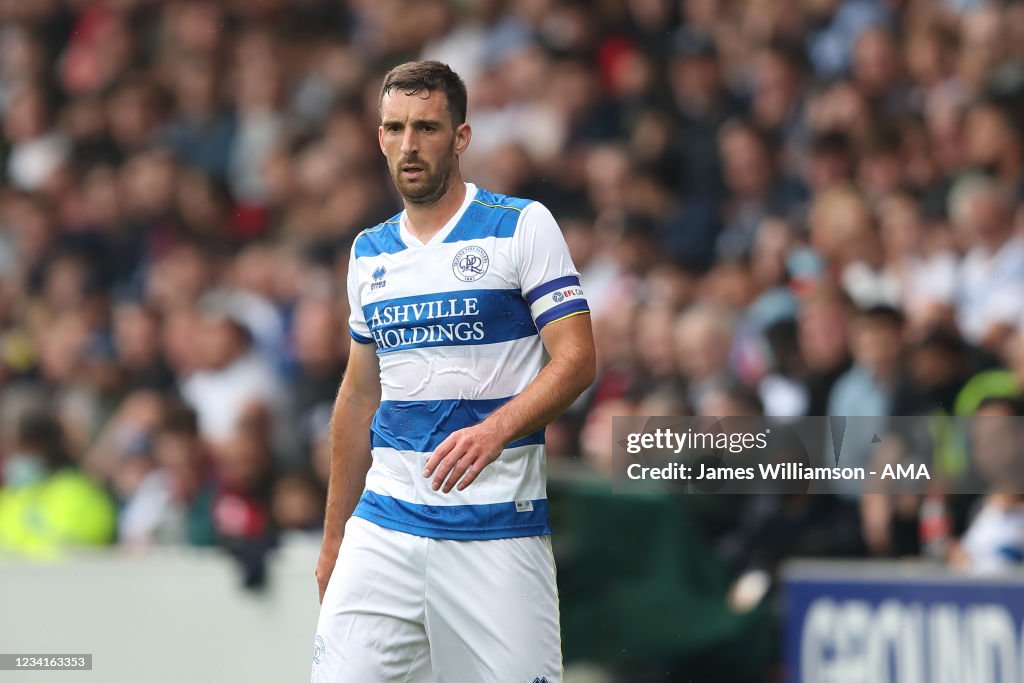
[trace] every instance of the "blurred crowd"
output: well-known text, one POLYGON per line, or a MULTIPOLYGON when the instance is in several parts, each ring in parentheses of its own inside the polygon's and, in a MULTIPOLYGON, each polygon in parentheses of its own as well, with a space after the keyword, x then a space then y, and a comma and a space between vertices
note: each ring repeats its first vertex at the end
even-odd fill
MULTIPOLYGON (((970 415, 989 398, 1014 399, 1024 385, 1024 211, 1024 2, 977 0, 116 0, 0 0, 0 461, 0 550, 47 555, 67 543, 225 545, 245 556, 283 531, 318 533, 324 509, 327 420, 348 352, 345 270, 352 238, 401 209, 375 141, 379 82, 386 69, 408 59, 435 58, 449 63, 467 82, 473 143, 461 162, 464 177, 492 191, 544 201, 561 223, 592 308, 600 367, 597 384, 549 432, 551 459, 579 459, 598 472, 609 472, 612 415, 970 415)), ((753 554, 750 541, 775 528, 773 560, 788 552, 900 554, 921 550, 894 506, 860 506, 836 499, 758 503, 730 558, 753 554)), ((1024 516, 1014 498, 1001 508, 1024 516)), ((1011 399, 997 409, 1019 414, 1011 399)))

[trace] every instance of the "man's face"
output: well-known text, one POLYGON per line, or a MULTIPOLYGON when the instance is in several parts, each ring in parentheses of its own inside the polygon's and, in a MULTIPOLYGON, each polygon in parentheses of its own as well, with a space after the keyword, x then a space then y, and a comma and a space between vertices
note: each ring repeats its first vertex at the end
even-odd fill
POLYGON ((381 101, 381 124, 379 128, 379 141, 381 149, 387 159, 390 172, 397 188, 406 201, 413 204, 430 205, 442 197, 448 189, 459 157, 469 145, 470 129, 466 123, 454 128, 445 95, 438 91, 421 91, 411 96, 399 90, 391 90, 381 101))
POLYGON ((891 379, 898 365, 902 349, 902 341, 900 329, 897 325, 883 321, 862 319, 855 322, 852 330, 851 341, 853 355, 858 362, 879 378, 891 379))
POLYGON ((972 457, 986 484, 994 491, 1007 492, 1018 492, 1020 484, 1019 447, 1020 439, 1018 420, 1009 407, 997 403, 979 409, 975 417, 970 421, 972 457))
POLYGON ((847 341, 847 322, 845 312, 841 306, 833 302, 819 301, 805 306, 799 321, 799 338, 801 350, 811 370, 823 370, 836 366, 846 357, 848 348, 847 341))

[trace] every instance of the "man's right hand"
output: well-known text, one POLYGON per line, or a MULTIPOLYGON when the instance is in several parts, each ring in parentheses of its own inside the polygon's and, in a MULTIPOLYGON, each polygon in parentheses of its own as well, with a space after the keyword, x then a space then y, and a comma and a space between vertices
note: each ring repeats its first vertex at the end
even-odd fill
POLYGON ((319 600, 322 605, 324 596, 328 583, 337 561, 338 553, 338 548, 330 549, 322 547, 319 556, 316 567, 315 573, 319 591, 319 600))

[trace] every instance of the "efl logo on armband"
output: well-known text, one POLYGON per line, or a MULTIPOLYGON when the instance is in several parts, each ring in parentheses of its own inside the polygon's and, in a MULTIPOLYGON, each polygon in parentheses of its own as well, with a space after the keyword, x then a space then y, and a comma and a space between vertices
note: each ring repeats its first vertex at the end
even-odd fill
POLYGON ((581 296, 583 295, 583 291, 581 287, 576 287, 554 292, 552 295, 553 301, 557 304, 571 298, 581 296))

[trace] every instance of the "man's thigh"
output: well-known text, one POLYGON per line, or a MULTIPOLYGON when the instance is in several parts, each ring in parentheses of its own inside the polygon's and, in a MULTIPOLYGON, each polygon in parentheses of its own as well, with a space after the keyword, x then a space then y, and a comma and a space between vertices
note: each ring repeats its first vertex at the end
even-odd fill
POLYGON ((479 541, 432 541, 428 555, 426 619, 435 683, 533 683, 537 680, 560 683, 562 670, 557 589, 549 536, 479 541))
POLYGON ((384 529, 354 516, 348 523, 336 566, 328 584, 320 612, 314 644, 312 683, 431 683, 431 662, 424 622, 423 604, 426 539, 384 529))

